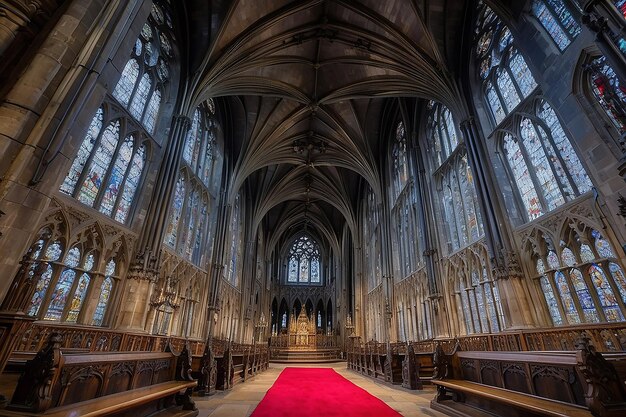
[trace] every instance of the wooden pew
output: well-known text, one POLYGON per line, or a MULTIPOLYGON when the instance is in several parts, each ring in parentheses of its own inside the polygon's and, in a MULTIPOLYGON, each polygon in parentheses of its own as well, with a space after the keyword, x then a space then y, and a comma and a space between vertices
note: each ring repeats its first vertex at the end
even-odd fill
POLYGON ((0 414, 6 416, 22 415, 26 412, 30 415, 63 416, 71 415, 75 417, 86 415, 92 416, 117 415, 123 416, 152 415, 162 412, 178 416, 196 416, 198 412, 191 398, 192 389, 197 383, 191 379, 191 357, 186 346, 178 356, 169 351, 161 353, 145 352, 119 352, 63 353, 60 348, 62 340, 60 334, 52 334, 46 346, 30 361, 26 363, 24 372, 20 378, 10 403, 0 414))
POLYGON ((431 408, 456 416, 475 415, 478 410, 498 415, 517 416, 582 416, 615 417, 626 415, 626 393, 624 385, 611 361, 606 359, 588 343, 589 339, 581 338, 577 344, 577 352, 461 352, 456 350, 450 355, 445 354, 439 344, 435 351, 435 377, 432 382, 438 386, 437 394, 431 403, 431 408))

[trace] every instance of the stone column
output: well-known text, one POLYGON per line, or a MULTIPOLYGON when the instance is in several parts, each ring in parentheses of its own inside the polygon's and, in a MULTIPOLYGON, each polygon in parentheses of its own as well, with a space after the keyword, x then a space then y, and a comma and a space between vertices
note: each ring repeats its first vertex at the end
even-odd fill
POLYGON ((0 3, 0 57, 3 63, 0 66, 0 70, 6 68, 7 60, 15 62, 13 58, 30 43, 41 30, 50 20, 59 6, 63 4, 64 0, 40 0, 36 1, 18 0, 6 0, 0 3), (18 44, 11 48, 16 40, 18 44))
POLYGON ((496 280, 502 281, 497 283, 501 296, 501 302, 507 321, 507 328, 523 328, 535 326, 528 305, 528 295, 524 285, 524 275, 519 264, 514 248, 503 227, 505 215, 504 210, 493 197, 499 194, 499 190, 486 163, 489 159, 487 153, 482 145, 474 118, 470 116, 459 124, 467 151, 468 161, 474 175, 477 196, 482 215, 486 241, 495 273, 496 280))

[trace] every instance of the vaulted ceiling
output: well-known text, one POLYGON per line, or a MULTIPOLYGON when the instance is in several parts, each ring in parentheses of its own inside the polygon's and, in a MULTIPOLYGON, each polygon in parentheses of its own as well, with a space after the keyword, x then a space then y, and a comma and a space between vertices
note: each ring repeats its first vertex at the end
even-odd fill
POLYGON ((381 138, 381 115, 389 100, 398 97, 418 97, 438 100, 452 108, 460 101, 453 77, 461 58, 460 50, 468 8, 466 0, 242 0, 232 1, 197 2, 190 6, 191 35, 210 40, 204 47, 200 41, 190 52, 195 73, 194 102, 225 96, 231 116, 232 130, 227 137, 233 158, 234 170, 229 192, 231 199, 242 186, 247 188, 253 207, 253 226, 265 224, 272 247, 307 227, 336 249, 344 224, 355 231, 357 190, 365 180, 379 196, 383 193, 381 166, 384 142, 381 138), (210 24, 202 21, 202 8, 210 24))

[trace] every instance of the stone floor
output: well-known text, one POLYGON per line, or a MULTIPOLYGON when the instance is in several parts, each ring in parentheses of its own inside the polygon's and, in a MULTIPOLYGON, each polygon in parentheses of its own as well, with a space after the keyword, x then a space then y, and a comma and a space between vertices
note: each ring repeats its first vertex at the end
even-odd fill
POLYGON ((269 369, 242 384, 237 385, 230 392, 220 392, 210 397, 193 397, 199 410, 199 417, 246 417, 250 415, 286 366, 313 367, 330 367, 336 370, 339 374, 383 401, 405 417, 430 416, 445 416, 438 412, 430 409, 429 404, 435 393, 434 388, 428 387, 421 391, 410 391, 397 386, 390 386, 366 377, 347 369, 345 363, 338 363, 334 364, 296 365, 271 364, 269 369))

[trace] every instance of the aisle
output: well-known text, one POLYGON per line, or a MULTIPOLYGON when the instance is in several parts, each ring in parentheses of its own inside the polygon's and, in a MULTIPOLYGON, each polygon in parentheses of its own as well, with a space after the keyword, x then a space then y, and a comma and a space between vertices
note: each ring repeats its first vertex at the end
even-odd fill
MULTIPOLYGON (((266 371, 245 382, 234 387, 231 391, 218 393, 210 397, 193 397, 199 409, 199 417, 249 417, 266 394, 276 381, 286 365, 276 364, 270 364, 270 368, 266 371)), ((385 402, 388 406, 397 411, 404 417, 411 417, 432 416, 443 417, 444 415, 429 408, 429 404, 435 393, 434 388, 428 387, 422 391, 410 391, 394 386, 389 386, 346 369, 346 363, 324 365, 298 365, 298 367, 334 369, 340 375, 377 398, 385 402)), ((301 410, 297 410, 296 416, 301 416, 301 410)), ((320 413, 316 416, 322 417, 325 415, 320 413)))
POLYGON ((286 367, 252 414, 252 417, 316 417, 320 416, 331 417, 403 417, 395 411, 382 401, 346 379, 330 368, 306 368, 286 367))

